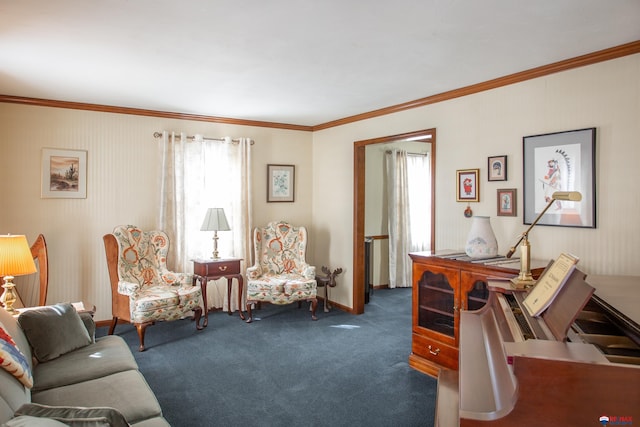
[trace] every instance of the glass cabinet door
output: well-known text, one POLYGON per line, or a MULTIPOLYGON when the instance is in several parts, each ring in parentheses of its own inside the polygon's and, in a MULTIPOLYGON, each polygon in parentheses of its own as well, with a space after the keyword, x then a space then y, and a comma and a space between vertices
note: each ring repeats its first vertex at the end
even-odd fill
POLYGON ((477 310, 483 307, 486 303, 489 296, 489 291, 485 280, 479 279, 475 280, 471 289, 467 295, 467 310, 477 310))
POLYGON ((483 274, 466 271, 461 271, 461 291, 462 309, 473 311, 481 308, 486 305, 486 303, 489 297, 488 280, 487 276, 483 274))
POLYGON ((440 273, 427 270, 423 272, 418 282, 418 294, 419 298, 418 317, 418 326, 455 338, 455 313, 456 299, 453 287, 451 282, 458 273, 454 271, 448 274, 445 272, 440 273))

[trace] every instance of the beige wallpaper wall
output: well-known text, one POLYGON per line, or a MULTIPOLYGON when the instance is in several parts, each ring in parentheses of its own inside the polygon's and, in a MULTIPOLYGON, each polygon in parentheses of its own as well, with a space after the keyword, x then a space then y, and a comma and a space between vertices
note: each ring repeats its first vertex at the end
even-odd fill
POLYGON ((154 131, 170 130, 214 137, 249 137, 255 140, 253 154, 254 224, 261 224, 271 220, 283 219, 302 224, 311 223, 311 187, 313 168, 311 157, 311 133, 305 132, 218 124, 18 105, 0 103, 0 193, 4 207, 0 212, 0 233, 25 234, 31 243, 40 232, 46 237, 50 255, 50 281, 48 302, 85 300, 97 305, 96 320, 110 319, 111 299, 102 236, 120 224, 135 224, 145 228, 155 227, 158 202, 158 169, 156 159, 158 144, 153 135, 154 131), (40 174, 41 152, 42 147, 86 150, 88 154, 87 199, 40 199, 40 174), (292 164, 296 166, 296 203, 266 203, 266 167, 267 163, 292 164))
POLYGON ((490 216, 503 254, 524 228, 521 215, 515 218, 495 217, 495 193, 497 188, 518 188, 518 211, 522 209, 521 192, 522 136, 596 126, 597 130, 598 229, 538 227, 530 234, 534 257, 554 258, 563 250, 579 255, 581 268, 589 274, 640 275, 640 264, 635 261, 635 248, 640 237, 640 223, 635 219, 640 209, 640 200, 633 186, 639 177, 637 165, 640 154, 640 55, 635 55, 449 101, 321 131, 315 133, 27 106, 0 103, 0 195, 4 203, 0 213, 0 233, 26 234, 30 242, 40 233, 45 233, 51 254, 50 302, 87 300, 98 305, 97 320, 110 318, 110 294, 101 237, 119 223, 135 223, 144 227, 153 227, 158 197, 156 193, 157 171, 154 160, 157 147, 152 132, 164 129, 215 136, 250 137, 256 141, 253 160, 254 225, 280 218, 309 226, 310 239, 309 258, 317 266, 343 267, 344 271, 331 295, 333 300, 346 307, 352 306, 353 216, 353 141, 433 128, 437 128, 436 203, 436 248, 462 248, 470 223, 462 214, 464 204, 455 202, 455 169, 477 168, 481 170, 481 201, 471 206, 476 214, 490 216), (88 150, 88 199, 40 199, 40 152, 43 147, 88 150), (266 203, 266 167, 267 163, 296 164, 296 203, 266 203), (508 154, 509 181, 497 183, 485 181, 487 156, 508 154))
POLYGON ((313 136, 313 159, 316 164, 333 160, 335 173, 324 176, 314 175, 313 190, 315 203, 328 198, 339 201, 329 214, 314 210, 313 223, 316 229, 331 230, 332 240, 313 242, 323 262, 343 266, 346 273, 332 295, 347 306, 352 301, 353 169, 353 142, 431 128, 437 128, 436 161, 436 249, 462 249, 471 222, 462 215, 466 205, 455 201, 455 169, 480 168, 480 202, 471 205, 475 215, 490 215, 501 253, 505 253, 525 228, 522 222, 522 136, 590 127, 597 127, 597 229, 586 229, 540 226, 533 230, 530 237, 534 257, 545 259, 555 258, 563 250, 581 257, 580 266, 587 274, 640 275, 640 265, 635 259, 635 248, 640 237, 640 224, 635 218, 640 208, 640 197, 631 185, 640 178, 637 165, 640 158, 640 55, 634 55, 424 107, 316 132, 313 136), (518 188, 518 217, 496 217, 496 192, 497 188, 518 188), (505 182, 487 182, 487 156, 508 155, 509 179, 505 182))

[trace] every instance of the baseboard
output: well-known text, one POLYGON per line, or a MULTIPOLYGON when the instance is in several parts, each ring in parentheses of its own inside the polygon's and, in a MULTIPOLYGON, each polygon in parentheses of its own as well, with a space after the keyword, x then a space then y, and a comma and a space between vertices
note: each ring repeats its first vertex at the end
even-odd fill
MULTIPOLYGON (((95 321, 96 327, 107 327, 111 325, 112 321, 113 320, 101 320, 96 322, 95 321)), ((121 320, 119 320, 117 324, 124 324, 128 323, 128 322, 121 320)))
MULTIPOLYGON (((331 310, 337 309, 351 314, 355 314, 353 309, 332 301, 330 300, 331 310)), ((111 320, 102 320, 95 322, 97 327, 109 327, 111 324, 111 320)), ((323 312, 324 308, 324 297, 317 297, 318 303, 317 312, 323 312)), ((209 310, 209 312, 216 311, 222 311, 221 307, 217 309, 213 308, 209 310)), ((122 324, 126 324, 129 322, 121 320, 118 320, 118 325, 122 324)))

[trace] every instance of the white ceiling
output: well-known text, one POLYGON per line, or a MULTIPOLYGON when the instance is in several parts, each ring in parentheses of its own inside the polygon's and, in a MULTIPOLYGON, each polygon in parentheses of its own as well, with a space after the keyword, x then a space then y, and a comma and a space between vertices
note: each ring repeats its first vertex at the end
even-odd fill
POLYGON ((311 126, 403 103, 640 39, 640 0, 181 0, 0 0, 0 94, 311 126))

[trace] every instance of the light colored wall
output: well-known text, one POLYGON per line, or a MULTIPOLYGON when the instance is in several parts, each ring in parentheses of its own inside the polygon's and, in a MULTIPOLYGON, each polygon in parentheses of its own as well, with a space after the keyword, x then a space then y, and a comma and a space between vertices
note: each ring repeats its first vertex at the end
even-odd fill
POLYGON ((311 134, 306 132, 83 111, 0 103, 0 195, 4 202, 0 214, 0 233, 25 234, 31 243, 39 233, 45 234, 50 254, 50 281, 48 302, 85 300, 97 305, 96 320, 110 319, 111 313, 111 298, 102 237, 118 224, 135 224, 145 228, 154 228, 158 206, 158 169, 156 165, 158 141, 152 137, 154 131, 171 130, 214 137, 249 137, 255 140, 252 172, 254 224, 259 225, 272 220, 288 220, 298 224, 311 223, 312 187, 311 134), (88 150, 87 199, 40 199, 40 174, 41 152, 42 147, 88 150), (266 203, 266 167, 268 163, 296 165, 295 203, 266 203))
POLYGON ((462 214, 465 204, 455 202, 455 169, 481 168, 481 202, 472 205, 475 214, 491 216, 502 254, 524 229, 521 218, 495 217, 495 189, 518 187, 518 212, 522 205, 522 136, 589 127, 597 127, 598 229, 536 227, 530 237, 535 258, 554 258, 563 250, 579 255, 581 268, 588 274, 640 275, 640 263, 635 262, 635 247, 640 237, 640 223, 634 219, 640 210, 640 198, 632 188, 640 173, 637 167, 640 151, 640 55, 633 55, 445 102, 311 133, 306 132, 17 105, 0 103, 0 195, 4 203, 0 213, 0 233, 26 234, 30 242, 41 232, 46 235, 51 255, 50 302, 85 299, 98 305, 97 321, 110 318, 110 293, 101 237, 119 223, 135 223, 146 228, 154 225, 157 202, 155 158, 157 146, 151 133, 164 129, 215 136, 251 137, 257 142, 253 151, 254 223, 259 224, 278 218, 309 225, 310 242, 309 259, 315 264, 345 269, 330 297, 341 305, 352 307, 353 243, 353 141, 433 128, 437 128, 436 167, 436 248, 462 248, 470 223, 462 214), (88 150, 88 198, 82 200, 40 199, 40 150, 44 147, 88 150), (266 203, 266 167, 267 163, 296 164, 296 203, 266 203), (509 182, 486 182, 487 156, 508 154, 509 182))
POLYGON ((640 224, 635 218, 640 208, 640 197, 632 186, 640 177, 638 162, 640 158, 640 55, 633 55, 431 105, 315 132, 313 136, 313 159, 316 164, 333 162, 332 174, 322 174, 316 167, 313 182, 314 205, 329 198, 335 201, 328 215, 315 209, 313 216, 314 227, 324 229, 334 238, 314 241, 318 261, 345 268, 339 286, 332 290, 332 300, 351 307, 353 267, 353 142, 436 127, 436 249, 458 249, 463 247, 471 222, 462 215, 466 205, 455 201, 455 169, 480 168, 480 202, 471 204, 475 215, 490 215, 501 253, 505 253, 525 228, 522 222, 522 136, 590 127, 597 127, 597 229, 583 229, 540 226, 531 231, 530 239, 534 258, 551 259, 566 251, 581 257, 580 268, 587 274, 640 275, 640 263, 636 262, 635 247, 640 237, 640 224), (518 217, 495 217, 497 188, 518 188, 518 217), (487 156, 508 155, 509 178, 508 182, 487 182, 487 156))
POLYGON ((389 240, 385 238, 386 239, 374 239, 372 247, 372 258, 371 285, 375 287, 378 286, 388 286, 390 282, 389 277, 389 240))

